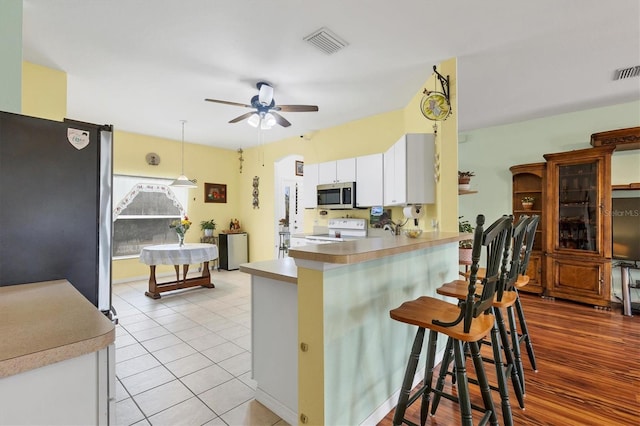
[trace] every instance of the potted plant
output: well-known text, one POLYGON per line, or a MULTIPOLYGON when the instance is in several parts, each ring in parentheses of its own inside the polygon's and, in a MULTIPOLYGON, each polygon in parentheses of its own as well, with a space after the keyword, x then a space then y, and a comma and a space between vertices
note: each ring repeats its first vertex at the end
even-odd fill
POLYGON ((458 182, 459 190, 469 190, 470 188, 470 181, 472 176, 475 176, 474 172, 470 171, 458 171, 458 182))
POLYGON ((535 198, 530 196, 526 196, 521 199, 521 202, 523 209, 527 210, 531 210, 533 208, 533 204, 535 200, 535 198))
POLYGON ((202 230, 204 231, 204 235, 205 237, 209 237, 213 236, 213 232, 216 228, 216 224, 214 219, 209 219, 211 220, 201 221, 200 225, 202 230))
MULTIPOLYGON (((459 264, 471 264, 472 251, 473 245, 473 240, 463 240, 459 241, 459 264)), ((471 225, 467 220, 460 220, 464 217, 460 215, 459 220, 459 232, 464 233, 473 233, 474 229, 471 225)))

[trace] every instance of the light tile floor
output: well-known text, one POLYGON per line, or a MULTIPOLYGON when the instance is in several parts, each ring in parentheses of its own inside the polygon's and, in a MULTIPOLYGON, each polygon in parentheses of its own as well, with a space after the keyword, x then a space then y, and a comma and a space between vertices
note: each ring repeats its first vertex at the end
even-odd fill
POLYGON ((165 293, 157 301, 143 295, 147 287, 147 280, 113 285, 113 303, 120 320, 116 330, 116 425, 272 425, 285 426, 286 422, 253 399, 256 383, 251 378, 251 323, 250 276, 241 271, 212 271, 212 282, 216 285, 214 289, 194 288, 165 293))

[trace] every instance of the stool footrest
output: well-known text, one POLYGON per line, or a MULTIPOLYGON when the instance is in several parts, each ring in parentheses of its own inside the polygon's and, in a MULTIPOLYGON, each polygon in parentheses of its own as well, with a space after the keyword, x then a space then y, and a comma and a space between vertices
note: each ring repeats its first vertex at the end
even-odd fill
MULTIPOLYGON (((456 403, 459 403, 459 398, 446 392, 435 389, 432 389, 433 393, 439 395, 439 396, 449 400, 456 403)), ((477 404, 471 403, 472 410, 473 409, 479 411, 486 414, 487 413, 491 414, 491 410, 486 410, 485 407, 479 406, 477 404)))

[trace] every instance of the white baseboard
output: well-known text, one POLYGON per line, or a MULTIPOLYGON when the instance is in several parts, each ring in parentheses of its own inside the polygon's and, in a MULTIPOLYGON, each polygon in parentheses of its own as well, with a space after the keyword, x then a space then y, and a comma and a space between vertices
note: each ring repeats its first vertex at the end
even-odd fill
MULTIPOLYGON (((395 408, 399 398, 401 382, 399 388, 386 400, 366 419, 360 424, 366 426, 373 425, 377 425, 391 410, 395 408)), ((416 387, 418 383, 424 379, 424 366, 416 371, 411 387, 412 389, 416 387)), ((437 366, 442 360, 444 353, 444 349, 435 354, 434 366, 437 366)))
POLYGON ((262 404, 286 422, 291 425, 298 425, 298 417, 297 412, 295 412, 278 401, 270 395, 258 387, 255 393, 255 400, 262 404))

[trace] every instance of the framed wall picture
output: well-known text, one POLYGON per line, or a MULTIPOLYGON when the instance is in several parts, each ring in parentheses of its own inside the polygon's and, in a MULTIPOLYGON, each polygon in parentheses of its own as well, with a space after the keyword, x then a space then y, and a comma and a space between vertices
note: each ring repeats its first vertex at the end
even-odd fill
POLYGON ((204 185, 204 192, 205 190, 204 199, 205 203, 226 203, 227 199, 226 184, 206 183, 204 185))
POLYGON ((304 162, 302 161, 295 161, 295 174, 298 176, 303 176, 304 168, 304 162))

